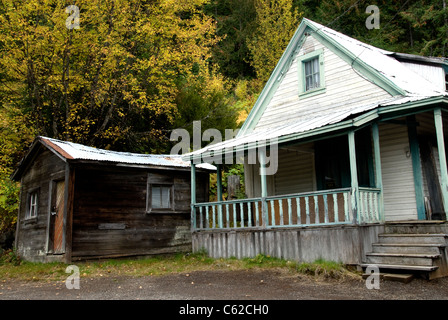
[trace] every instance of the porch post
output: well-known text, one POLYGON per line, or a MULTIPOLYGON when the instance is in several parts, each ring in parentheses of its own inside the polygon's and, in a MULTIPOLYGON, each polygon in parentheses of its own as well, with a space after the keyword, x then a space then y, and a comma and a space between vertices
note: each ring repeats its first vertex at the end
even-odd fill
POLYGON ((374 152, 375 172, 375 184, 376 188, 380 189, 379 197, 378 202, 378 217, 381 221, 385 221, 384 210, 383 193, 382 178, 381 157, 380 153, 380 149, 379 132, 378 123, 372 123, 372 135, 374 152))
POLYGON ((263 221, 263 225, 265 228, 268 224, 268 212, 266 199, 267 195, 267 189, 266 168, 266 151, 261 149, 258 150, 259 154, 260 171, 261 185, 261 197, 262 209, 263 221))
MULTIPOLYGON (((217 168, 217 201, 220 202, 223 200, 222 193, 222 170, 221 172, 222 167, 221 164, 215 164, 217 168)), ((218 224, 221 229, 223 226, 222 211, 222 207, 220 203, 217 208, 218 214, 218 224)))
POLYGON ((217 172, 217 201, 222 201, 222 171, 221 173, 222 168, 221 164, 216 164, 217 172))
POLYGON ((358 187, 357 166, 356 159, 355 136, 355 131, 353 130, 348 133, 349 155, 350 166, 351 182, 351 190, 352 188, 351 200, 353 219, 353 223, 356 224, 358 223, 357 209, 358 197, 358 187))
POLYGON ((191 163, 191 227, 193 232, 196 228, 196 212, 195 208, 196 202, 196 166, 192 160, 191 163))
POLYGON ((443 205, 445 213, 448 211, 448 178, 447 165, 444 139, 443 128, 442 109, 438 108, 434 110, 435 127, 436 129, 438 152, 440 165, 441 175, 441 190, 443 202, 443 205))

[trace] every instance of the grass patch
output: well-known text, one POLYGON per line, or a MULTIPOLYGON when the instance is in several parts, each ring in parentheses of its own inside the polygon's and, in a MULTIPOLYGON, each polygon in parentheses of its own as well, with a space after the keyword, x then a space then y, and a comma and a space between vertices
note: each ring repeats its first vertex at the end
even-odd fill
MULTIPOLYGON (((286 270, 293 274, 304 275, 328 279, 344 279, 357 276, 356 274, 346 269, 343 264, 321 260, 311 263, 299 263, 260 254, 253 258, 235 259, 237 258, 221 259, 210 258, 205 252, 190 254, 180 254, 168 256, 161 256, 138 259, 121 259, 98 261, 76 262, 71 264, 78 266, 81 277, 91 278, 113 276, 131 276, 135 277, 148 276, 155 276, 176 273, 190 273, 196 271, 266 269, 279 269, 286 270)), ((9 279, 14 279, 31 281, 48 280, 65 280, 69 274, 65 272, 68 264, 60 263, 34 263, 22 261, 12 253, 0 256, 0 278, 4 280, 9 279)))

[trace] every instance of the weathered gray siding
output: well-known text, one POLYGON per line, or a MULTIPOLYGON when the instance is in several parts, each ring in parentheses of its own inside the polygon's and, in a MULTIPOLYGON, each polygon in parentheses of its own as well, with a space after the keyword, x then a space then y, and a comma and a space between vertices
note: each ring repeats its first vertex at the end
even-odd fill
MULTIPOLYGON (((50 197, 49 192, 52 175, 59 172, 64 178, 65 164, 57 155, 45 148, 35 159, 31 164, 21 180, 21 191, 16 240, 16 246, 18 255, 24 258, 29 258, 34 261, 47 261, 47 247, 46 249, 48 235, 47 231, 49 222, 49 201, 50 197), (38 212, 36 218, 26 220, 25 216, 27 209, 28 193, 33 190, 38 190, 38 212)), ((56 260, 63 256, 55 256, 56 260)))
POLYGON ((227 258, 234 257, 239 258, 254 257, 259 254, 302 262, 312 262, 321 259, 349 264, 357 264, 362 262, 365 257, 365 253, 371 251, 371 244, 377 241, 378 234, 384 231, 384 225, 372 225, 368 226, 342 226, 303 228, 257 230, 227 230, 207 232, 194 232, 192 236, 193 252, 204 250, 213 258, 227 258))
MULTIPOLYGON (((145 170, 100 166, 92 167, 76 167, 75 195, 73 210, 73 232, 72 255, 73 260, 90 258, 126 256, 181 252, 191 250, 190 215, 190 171, 160 170, 145 170), (146 212, 146 201, 148 172, 152 183, 160 184, 165 183, 173 184, 174 190, 174 210, 167 212, 146 212)), ((197 173, 197 199, 201 202, 207 201, 208 174, 197 173)))

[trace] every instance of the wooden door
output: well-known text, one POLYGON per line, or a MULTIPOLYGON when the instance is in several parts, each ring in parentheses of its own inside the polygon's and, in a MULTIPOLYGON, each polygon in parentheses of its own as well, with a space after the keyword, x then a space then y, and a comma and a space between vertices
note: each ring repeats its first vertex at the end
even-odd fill
POLYGON ((58 253, 63 253, 63 234, 64 230, 63 226, 64 216, 64 210, 65 202, 64 204, 65 185, 65 181, 62 180, 55 183, 54 202, 54 206, 52 212, 52 227, 51 233, 52 235, 53 253, 57 254, 58 253))

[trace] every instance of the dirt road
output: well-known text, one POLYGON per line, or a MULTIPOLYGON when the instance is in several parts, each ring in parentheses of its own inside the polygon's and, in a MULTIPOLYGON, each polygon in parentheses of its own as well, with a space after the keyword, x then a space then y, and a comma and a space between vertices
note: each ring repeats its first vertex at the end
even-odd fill
POLYGON ((366 289, 365 281, 353 279, 338 280, 318 278, 304 275, 293 274, 280 270, 239 270, 237 271, 197 271, 189 273, 172 274, 160 276, 132 277, 117 277, 113 275, 91 278, 81 276, 78 289, 67 289, 65 281, 28 281, 0 280, 0 300, 316 300, 370 300, 448 300, 448 278, 437 279, 431 281, 416 279, 407 284, 389 281, 381 281, 379 289, 366 289))

